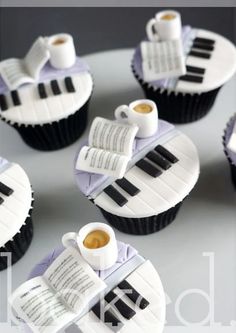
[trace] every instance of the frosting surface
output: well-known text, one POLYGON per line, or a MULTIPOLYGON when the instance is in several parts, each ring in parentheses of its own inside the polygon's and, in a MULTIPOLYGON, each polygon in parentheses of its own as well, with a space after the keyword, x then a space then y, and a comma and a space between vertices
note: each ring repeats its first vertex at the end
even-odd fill
POLYGON ((2 204, 0 204, 0 247, 4 246, 11 239, 19 232, 27 217, 31 207, 32 197, 32 192, 30 183, 28 177, 23 169, 17 164, 8 162, 8 161, 0 157, 0 182, 1 182, 12 190, 14 191, 8 196, 0 192, 0 197, 4 200, 2 204))
POLYGON ((7 106, 7 110, 0 110, 0 117, 14 125, 14 123, 28 125, 41 125, 65 118, 79 110, 88 100, 91 95, 93 87, 93 83, 89 68, 85 61, 78 57, 77 58, 75 63, 71 68, 60 70, 53 68, 48 62, 41 71, 39 79, 37 83, 29 84, 25 84, 19 87, 16 92, 18 93, 20 103, 16 104, 13 99, 11 93, 8 89, 2 78, 0 76, 0 94, 4 95, 7 106), (75 91, 68 91, 65 81, 65 77, 70 77, 75 91), (39 91, 39 83, 43 84, 46 96, 42 98, 39 91), (53 90, 52 84, 53 80, 56 85, 53 90))
MULTIPOLYGON (((206 69, 203 77, 203 81, 201 84, 197 83, 183 81, 176 78, 153 81, 148 84, 155 89, 166 89, 173 91, 187 93, 198 93, 210 91, 220 87, 221 86, 232 77, 236 70, 236 48, 230 41, 216 33, 201 29, 194 29, 189 26, 184 26, 182 32, 183 45, 186 56, 186 65, 198 67, 206 69), (211 53, 211 59, 205 59, 188 55, 193 45, 193 41, 195 37, 207 38, 215 41, 214 49, 211 53)), ((132 61, 132 65, 135 72, 139 79, 143 81, 142 60, 140 48, 140 43, 135 51, 132 61)))

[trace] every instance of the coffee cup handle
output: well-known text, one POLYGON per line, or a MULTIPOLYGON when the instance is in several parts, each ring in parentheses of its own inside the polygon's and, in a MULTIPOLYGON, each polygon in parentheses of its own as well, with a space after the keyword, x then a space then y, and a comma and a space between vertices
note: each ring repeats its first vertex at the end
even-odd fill
POLYGON ((157 32, 155 28, 156 20, 157 19, 153 18, 149 20, 146 26, 146 33, 148 38, 151 42, 155 42, 159 41, 159 37, 157 32))
POLYGON ((77 239, 77 234, 74 232, 71 232, 64 234, 62 238, 62 243, 65 248, 68 248, 74 245, 74 241, 75 243, 77 239))
POLYGON ((126 105, 122 105, 118 107, 117 107, 115 111, 115 118, 119 121, 123 122, 127 122, 129 115, 128 116, 129 107, 126 105))

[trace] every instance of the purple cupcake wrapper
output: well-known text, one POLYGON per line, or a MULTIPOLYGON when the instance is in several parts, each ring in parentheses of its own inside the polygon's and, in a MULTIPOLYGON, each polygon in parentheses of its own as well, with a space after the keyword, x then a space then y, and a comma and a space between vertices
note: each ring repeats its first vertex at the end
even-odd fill
POLYGON ((101 211, 103 215, 110 224, 114 227, 120 231, 128 234, 139 235, 146 235, 151 234, 157 232, 161 230, 167 226, 172 222, 173 222, 183 202, 183 201, 175 206, 160 214, 154 216, 141 218, 129 218, 117 216, 110 213, 98 207, 101 211))
POLYGON ((87 115, 90 98, 80 109, 73 114, 66 118, 61 119, 61 120, 46 124, 33 126, 28 124, 28 126, 22 125, 16 123, 12 125, 4 119, 3 120, 16 129, 19 133, 26 144, 35 149, 43 151, 48 151, 57 150, 68 146, 75 142, 83 133, 86 128, 87 122, 87 115))
POLYGON ((221 87, 211 91, 199 94, 194 94, 177 92, 173 92, 169 93, 167 89, 160 89, 162 88, 155 89, 138 76, 134 68, 131 64, 132 71, 135 77, 141 86, 147 98, 153 100, 157 104, 158 110, 158 114, 160 118, 175 124, 180 124, 193 122, 198 120, 204 117, 209 112, 213 105, 215 101, 217 95, 221 87))
POLYGON ((226 144, 226 130, 228 126, 235 117, 235 114, 234 116, 230 118, 229 122, 227 123, 226 128, 224 131, 224 134, 222 138, 224 150, 224 152, 226 156, 229 163, 231 176, 232 181, 235 188, 236 190, 236 166, 233 162, 228 153, 227 147, 226 144))
MULTIPOLYGON (((6 253, 10 252, 12 254, 11 261, 11 265, 13 265, 21 259, 24 255, 28 249, 31 243, 33 236, 33 229, 32 212, 33 208, 31 208, 30 209, 28 215, 28 216, 25 221, 25 223, 21 228, 19 232, 9 241, 5 244, 5 246, 0 248, 0 253, 6 253)), ((7 268, 7 257, 3 256, 0 256, 0 271, 1 271, 7 268)), ((33 201, 32 199, 31 206, 33 207, 33 201)), ((32 192, 32 196, 33 198, 33 194, 32 192)))

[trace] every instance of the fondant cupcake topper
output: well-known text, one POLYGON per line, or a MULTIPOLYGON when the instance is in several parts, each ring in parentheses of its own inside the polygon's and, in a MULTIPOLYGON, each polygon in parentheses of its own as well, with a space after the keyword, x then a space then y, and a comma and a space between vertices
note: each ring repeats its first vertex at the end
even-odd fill
POLYGON ((62 242, 65 247, 70 247, 72 241, 76 243, 82 256, 90 265, 93 269, 98 270, 105 270, 113 266, 117 260, 118 254, 117 242, 115 236, 113 229, 107 225, 103 223, 90 223, 84 227, 77 233, 73 233, 71 232, 64 235, 62 239, 62 242))
MULTIPOLYGON (((76 331, 83 332, 93 331, 110 333, 119 332, 129 333, 136 331, 162 333, 165 320, 165 296, 161 281, 157 272, 149 260, 145 259, 130 245, 117 241, 116 245, 118 249, 116 259, 111 267, 105 270, 93 270, 90 265, 81 255, 77 246, 72 246, 56 249, 40 262, 33 270, 30 275, 30 279, 18 288, 10 298, 10 302, 18 317, 25 321, 27 327, 27 332, 35 332, 55 333, 61 330, 69 331, 72 325, 76 331)), ((92 251, 103 250, 109 243, 112 229, 99 223, 86 225, 79 233, 85 247, 96 247, 96 249, 88 249, 92 251), (97 231, 107 233, 98 235, 97 231)), ((103 251, 104 256, 108 254, 103 251)))
POLYGON ((9 59, 0 63, 0 118, 16 129, 22 137, 25 142, 32 147, 41 150, 54 150, 62 148, 76 141, 85 129, 87 121, 87 114, 88 104, 92 93, 93 83, 89 68, 85 61, 78 57, 76 57, 75 48, 72 36, 68 34, 58 34, 48 37, 40 37, 36 40, 24 59, 9 59))
MULTIPOLYGON (((104 152, 90 151, 88 147, 86 154, 83 147, 79 152, 75 164, 75 177, 80 190, 100 209, 107 220, 114 226, 122 231, 133 234, 148 234, 160 230, 174 220, 183 200, 191 192, 197 181, 199 174, 199 160, 196 148, 190 139, 176 129, 171 124, 159 119, 158 128, 153 135, 144 138, 136 137, 132 146, 132 154, 123 169, 116 169, 111 156, 106 160, 101 160, 106 157, 104 152), (97 169, 93 168, 95 163, 101 172, 98 174, 97 169), (109 165, 111 171, 107 172, 109 165)), ((140 113, 133 110, 137 106, 142 110, 149 110, 151 104, 142 101, 130 106, 123 106, 118 109, 117 114, 124 122, 135 121, 140 124, 140 129, 144 130, 145 121, 141 122, 150 113, 140 114, 140 118, 135 116, 140 113)), ((102 135, 99 137, 109 143, 106 137, 104 128, 101 123, 102 135)), ((125 140, 120 142, 126 147, 125 140)), ((120 147, 119 140, 114 141, 120 147)))

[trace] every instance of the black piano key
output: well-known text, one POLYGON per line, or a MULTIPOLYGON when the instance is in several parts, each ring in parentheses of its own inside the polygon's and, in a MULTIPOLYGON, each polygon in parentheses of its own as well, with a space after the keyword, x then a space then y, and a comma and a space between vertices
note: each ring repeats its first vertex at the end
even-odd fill
POLYGON ((66 77, 65 80, 65 84, 67 91, 71 93, 75 92, 75 88, 73 84, 72 78, 70 77, 66 77))
POLYGON ((128 201, 124 196, 111 185, 107 187, 104 190, 105 193, 114 201, 121 207, 125 205, 128 201))
POLYGON ((51 86, 53 94, 56 95, 60 95, 61 93, 60 87, 59 86, 57 80, 52 80, 51 82, 51 86))
POLYGON ((205 69, 200 67, 193 66, 187 65, 186 68, 187 72, 199 74, 205 74, 205 69))
POLYGON ((145 172, 151 176, 155 178, 161 175, 162 173, 162 171, 158 169, 151 164, 147 161, 143 159, 142 159, 136 163, 137 168, 138 167, 145 172))
POLYGON ((8 196, 9 196, 14 192, 13 189, 10 188, 1 182, 0 183, 0 192, 5 195, 8 196))
POLYGON ((105 301, 106 299, 107 303, 111 303, 114 304, 114 305, 120 314, 125 318, 129 320, 133 317, 135 316, 136 312, 131 308, 118 296, 112 291, 105 296, 105 301))
POLYGON ((2 111, 6 111, 8 108, 7 101, 5 95, 1 94, 0 95, 0 106, 2 111))
POLYGON ((152 151, 150 152, 145 156, 149 159, 156 164, 162 168, 162 169, 167 170, 171 167, 171 163, 166 159, 158 153, 156 153, 152 151))
POLYGON ((197 83, 202 83, 203 81, 203 77, 201 76, 186 74, 188 75, 186 75, 179 77, 179 80, 190 82, 197 83))
POLYGON ((4 200, 1 196, 0 199, 0 206, 4 201, 4 200))
POLYGON ((212 51, 214 50, 214 46, 212 45, 210 45, 202 43, 194 42, 192 48, 200 49, 203 50, 208 51, 212 51))
POLYGON ((177 157, 175 156, 168 150, 161 145, 157 145, 159 146, 155 147, 155 151, 156 151, 161 154, 161 155, 172 163, 173 163, 173 164, 178 162, 179 161, 177 157))
POLYGON ((140 190, 125 178, 120 179, 116 180, 116 183, 125 191, 130 195, 133 196, 137 195, 140 191, 140 190))
POLYGON ((214 45, 215 44, 215 40, 214 40, 207 38, 196 37, 194 40, 194 42, 198 43, 202 43, 210 45, 214 45))
POLYGON ((209 59, 211 58, 211 54, 202 52, 194 51, 190 51, 189 55, 192 56, 200 58, 209 59))
POLYGON ((47 98, 47 95, 44 83, 39 83, 38 86, 38 90, 40 98, 43 99, 47 98))
POLYGON ((101 306, 100 302, 99 302, 91 309, 92 311, 97 317, 99 319, 106 324, 110 324, 109 327, 110 328, 114 329, 115 328, 120 328, 125 325, 113 314, 113 313, 108 310, 105 311, 104 306, 101 306))
POLYGON ((144 309, 150 304, 143 296, 139 294, 135 288, 126 280, 123 280, 118 286, 120 289, 124 291, 126 296, 135 304, 139 306, 139 308, 143 310, 144 309))
POLYGON ((17 90, 13 90, 12 92, 11 90, 11 98, 12 96, 13 104, 16 106, 21 105, 21 103, 19 95, 17 90))

